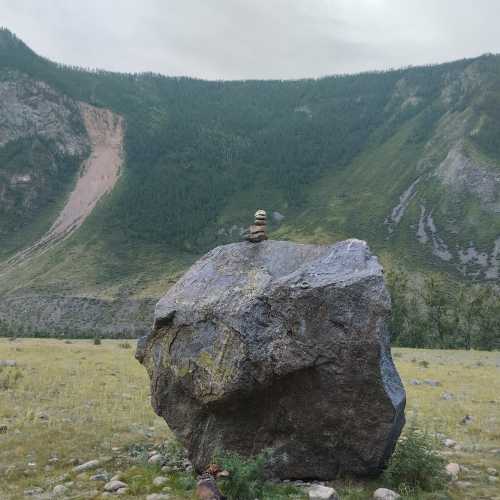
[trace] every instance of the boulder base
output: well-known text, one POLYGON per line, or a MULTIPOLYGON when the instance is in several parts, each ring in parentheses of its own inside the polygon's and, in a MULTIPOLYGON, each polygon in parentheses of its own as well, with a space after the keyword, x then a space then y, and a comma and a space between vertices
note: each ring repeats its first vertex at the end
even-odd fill
POLYGON ((256 244, 245 242, 218 247, 197 261, 157 304, 153 332, 139 341, 136 357, 145 365, 151 380, 152 405, 186 447, 197 470, 204 470, 218 450, 235 451, 247 457, 269 449, 268 473, 271 477, 301 479, 333 479, 341 473, 368 475, 379 473, 393 450, 404 423, 405 393, 391 357, 386 324, 390 313, 390 300, 384 281, 382 268, 363 241, 348 240, 331 246, 305 245, 281 241, 266 241, 256 244))

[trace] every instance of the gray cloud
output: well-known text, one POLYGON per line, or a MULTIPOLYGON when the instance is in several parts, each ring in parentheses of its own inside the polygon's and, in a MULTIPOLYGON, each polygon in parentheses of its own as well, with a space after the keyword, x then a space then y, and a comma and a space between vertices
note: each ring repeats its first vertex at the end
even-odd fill
POLYGON ((500 2, 491 0, 316 0, 46 0, 0 0, 0 24, 12 30, 37 52, 55 61, 87 67, 131 72, 152 71, 170 75, 186 75, 212 79, 262 78, 289 78, 310 77, 440 62, 479 55, 486 52, 500 52, 500 31, 497 25, 500 18, 500 2))

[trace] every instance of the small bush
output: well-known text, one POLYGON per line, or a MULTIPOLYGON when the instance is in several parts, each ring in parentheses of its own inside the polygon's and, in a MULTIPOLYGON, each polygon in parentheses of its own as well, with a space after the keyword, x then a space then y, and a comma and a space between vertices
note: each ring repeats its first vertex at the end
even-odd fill
POLYGON ((418 363, 419 365, 420 366, 424 368, 428 368, 430 363, 428 361, 424 360, 423 360, 418 363))
POLYGON ((93 340, 93 344, 96 345, 101 345, 101 339, 97 336, 95 336, 93 340))
POLYGON ((224 469, 228 470, 230 474, 228 478, 225 479, 221 485, 221 490, 229 499, 248 500, 253 500, 257 498, 263 498, 264 484, 264 474, 265 454, 260 454, 252 458, 246 459, 234 453, 226 453, 216 457, 216 463, 224 469))
POLYGON ((398 443, 395 451, 388 464, 387 468, 384 473, 384 479, 388 486, 392 487, 404 492, 421 490, 426 491, 432 491, 441 489, 445 485, 444 460, 439 456, 432 440, 427 434, 421 432, 414 426, 410 426, 403 437, 398 443))
POLYGON ((15 367, 0 367, 0 390, 7 390, 12 389, 16 386, 19 381, 23 376, 22 372, 19 368, 15 367))
POLYGON ((118 346, 120 348, 126 349, 130 349, 131 348, 131 344, 127 342, 121 342, 123 343, 119 343, 118 346))

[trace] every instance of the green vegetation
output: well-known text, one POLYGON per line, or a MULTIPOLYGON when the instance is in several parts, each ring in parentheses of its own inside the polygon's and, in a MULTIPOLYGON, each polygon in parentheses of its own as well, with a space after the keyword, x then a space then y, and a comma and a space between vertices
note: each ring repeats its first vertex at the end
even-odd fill
POLYGON ((389 487, 395 488, 402 493, 415 493, 420 490, 427 491, 434 491, 441 490, 445 487, 446 481, 444 470, 446 464, 443 458, 438 454, 435 440, 412 425, 410 425, 398 443, 395 451, 388 464, 387 468, 384 472, 384 478, 389 487))
POLYGON ((395 345, 409 347, 420 347, 491 350, 500 349, 500 294, 494 285, 466 285, 456 281, 443 274, 438 275, 430 274, 415 282, 405 271, 391 271, 387 276, 393 302, 393 312, 391 326, 392 341, 395 345))
POLYGON ((274 484, 265 480, 265 469, 266 453, 262 453, 252 458, 245 458, 235 453, 229 453, 225 452, 214 458, 215 463, 229 473, 228 477, 221 479, 220 484, 222 492, 228 499, 249 500, 259 499, 272 500, 277 500, 291 498, 295 498, 299 499, 304 498, 303 491, 292 485, 288 485, 274 484))
POLYGON ((229 477, 225 479, 222 486, 223 492, 229 498, 237 498, 243 500, 252 500, 263 497, 265 483, 264 478, 265 455, 261 454, 251 459, 246 459, 236 454, 227 453, 220 456, 215 457, 215 463, 220 464, 221 467, 229 472, 229 477))

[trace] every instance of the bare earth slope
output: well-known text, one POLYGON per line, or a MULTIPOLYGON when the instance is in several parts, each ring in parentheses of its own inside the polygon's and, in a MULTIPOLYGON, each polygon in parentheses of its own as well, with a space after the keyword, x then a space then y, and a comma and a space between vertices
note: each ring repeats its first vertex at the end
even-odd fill
POLYGON ((45 239, 53 239, 64 236, 81 225, 103 195, 112 190, 118 178, 123 155, 123 119, 109 110, 96 108, 87 104, 80 103, 81 112, 90 141, 91 147, 91 156, 83 163, 80 177, 64 208, 46 236, 45 239))

